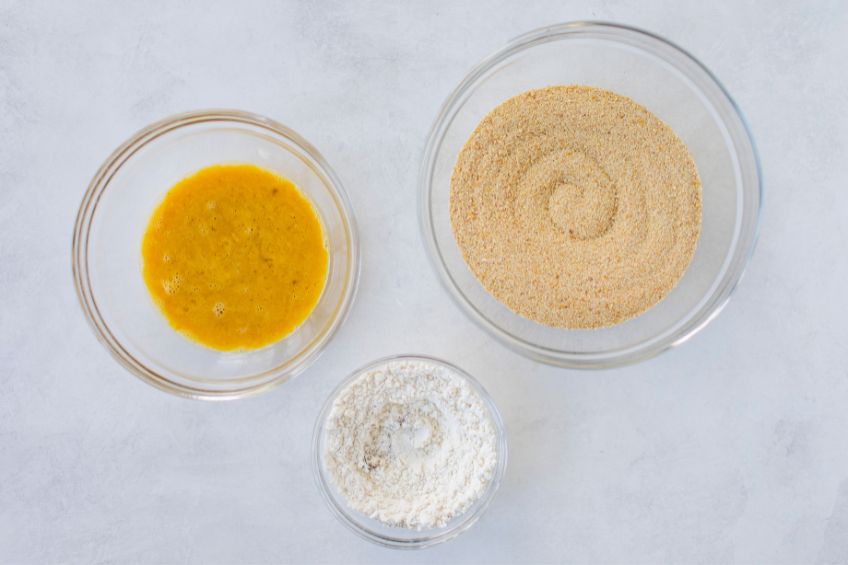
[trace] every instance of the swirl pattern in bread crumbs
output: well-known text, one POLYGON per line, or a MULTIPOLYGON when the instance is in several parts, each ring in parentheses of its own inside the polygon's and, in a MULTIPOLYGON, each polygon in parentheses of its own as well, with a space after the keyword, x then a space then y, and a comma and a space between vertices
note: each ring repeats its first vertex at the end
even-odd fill
POLYGON ((694 162, 686 146, 663 121, 633 100, 606 90, 581 86, 555 86, 526 92, 501 103, 479 123, 459 153, 451 178, 450 213, 453 233, 466 264, 488 293, 517 314, 546 326, 574 329, 610 327, 642 313, 663 299, 681 279, 694 255, 701 225, 701 182, 694 162))

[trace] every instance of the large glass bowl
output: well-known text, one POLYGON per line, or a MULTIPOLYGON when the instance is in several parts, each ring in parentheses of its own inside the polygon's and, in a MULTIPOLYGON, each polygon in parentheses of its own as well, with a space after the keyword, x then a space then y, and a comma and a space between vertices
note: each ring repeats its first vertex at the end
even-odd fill
POLYGON ((694 57, 662 38, 640 30, 607 23, 575 22, 543 28, 520 36, 476 66, 446 100, 428 137, 419 180, 420 218, 426 248, 443 283, 459 305, 477 323, 508 346, 531 358, 555 365, 578 368, 601 368, 627 364, 647 358, 688 339, 717 315, 734 290, 751 255, 755 243, 762 196, 760 167, 752 137, 737 106, 717 79, 694 57), (669 124, 691 152, 702 180, 702 227, 694 258, 676 288, 662 301, 639 316, 615 326, 596 330, 569 330, 546 327, 516 315, 489 295, 466 266, 452 233, 449 210, 450 178, 458 153, 478 122, 502 101, 530 89, 567 84, 588 85, 607 89, 634 99, 669 124))
POLYGON ((313 433, 312 464, 315 481, 331 512, 347 527, 357 535, 376 544, 397 549, 419 549, 429 547, 452 539, 471 528, 487 510, 504 476, 507 463, 507 443, 505 427, 493 400, 479 383, 466 372, 447 362, 433 357, 417 355, 399 355, 380 359, 358 369, 342 381, 328 397, 317 419, 313 433), (334 403, 349 384, 370 370, 398 361, 412 361, 416 360, 442 366, 466 381, 486 406, 497 437, 497 461, 492 478, 482 495, 461 514, 456 516, 443 527, 426 530, 407 529, 388 526, 350 507, 343 496, 334 485, 324 464, 327 435, 326 424, 334 403))
POLYGON ((93 179, 83 199, 76 222, 72 246, 72 267, 79 300, 96 335, 111 353, 130 372, 162 390, 193 398, 214 399, 235 398, 263 391, 290 378, 308 366, 325 347, 343 321, 354 296, 358 274, 358 246, 355 223, 348 199, 335 173, 315 149, 295 132, 267 118, 239 111, 215 110, 181 114, 156 123, 135 134, 109 157, 93 179), (283 340, 259 349, 241 352, 220 352, 198 345, 173 330, 154 304, 144 284, 141 271, 141 241, 152 212, 174 183, 203 167, 220 163, 249 163, 265 168, 293 181, 311 201, 323 225, 329 257, 329 267, 325 288, 316 306, 305 322, 283 340))

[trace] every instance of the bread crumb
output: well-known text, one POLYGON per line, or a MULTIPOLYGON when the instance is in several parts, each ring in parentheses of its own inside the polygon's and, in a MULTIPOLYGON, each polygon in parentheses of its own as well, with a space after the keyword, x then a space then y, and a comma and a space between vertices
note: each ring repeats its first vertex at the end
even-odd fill
POLYGON ((464 260, 485 289, 495 298, 520 316, 548 326, 582 330, 611 326, 641 314, 664 298, 680 280, 694 255, 701 225, 701 185, 694 161, 685 146, 667 124, 633 100, 606 90, 582 86, 555 86, 525 92, 498 105, 478 125, 460 152, 451 177, 450 208, 452 230, 464 260))

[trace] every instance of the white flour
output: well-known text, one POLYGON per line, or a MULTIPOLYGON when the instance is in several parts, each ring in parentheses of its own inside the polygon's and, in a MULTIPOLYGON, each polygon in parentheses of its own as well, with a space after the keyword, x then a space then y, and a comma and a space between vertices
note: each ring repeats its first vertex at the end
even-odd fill
POLYGON ((497 461, 497 438, 488 410, 479 396, 460 375, 439 365, 425 361, 409 361, 397 360, 368 371, 348 385, 335 401, 328 417, 325 463, 331 479, 352 508, 388 525, 416 529, 426 529, 443 526, 452 518, 460 514, 481 496, 492 477, 497 461))

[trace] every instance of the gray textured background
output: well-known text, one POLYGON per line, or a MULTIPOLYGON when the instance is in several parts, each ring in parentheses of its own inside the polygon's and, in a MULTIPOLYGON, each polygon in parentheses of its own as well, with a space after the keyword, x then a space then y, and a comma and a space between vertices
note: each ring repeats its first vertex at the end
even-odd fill
POLYGON ((136 562, 525 561, 848 562, 848 300, 846 296, 848 229, 848 4, 841 2, 602 1, 361 3, 345 2, 13 2, 0 0, 0 477, 0 562, 136 562), (515 35, 549 23, 590 18, 630 23, 660 33, 690 50, 720 77, 746 113, 762 153, 766 195, 759 247, 735 297, 719 318, 686 346, 627 369, 587 373, 539 366, 504 349, 468 321, 442 290, 424 255, 416 220, 416 175, 426 133, 442 101, 472 66, 515 35), (213 405, 170 397, 129 376, 103 351, 84 322, 71 285, 69 249, 73 221, 85 186, 108 153, 138 128, 175 112, 212 106, 238 108, 265 114, 291 126, 317 145, 345 182, 360 221, 364 257, 361 290, 349 320, 325 354, 306 374, 262 397, 213 405), (426 552, 400 554, 370 545, 349 533, 323 508, 308 466, 309 437, 317 410, 332 387, 350 369, 376 357, 399 352, 421 352, 450 358, 479 377, 499 404, 510 434, 511 459, 505 482, 489 513, 462 538, 426 552))

